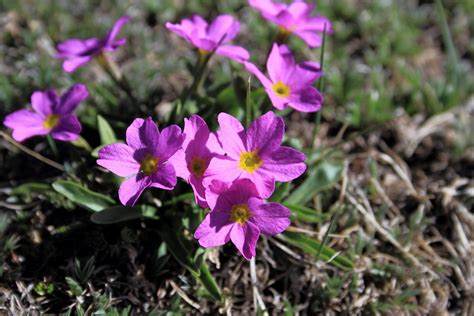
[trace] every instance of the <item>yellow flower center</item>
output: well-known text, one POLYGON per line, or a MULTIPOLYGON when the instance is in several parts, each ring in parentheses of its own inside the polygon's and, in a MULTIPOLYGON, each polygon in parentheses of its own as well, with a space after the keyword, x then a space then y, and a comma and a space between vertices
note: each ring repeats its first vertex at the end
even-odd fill
POLYGON ((251 216, 251 213, 247 205, 248 204, 237 204, 232 207, 230 215, 230 220, 237 223, 241 225, 244 225, 248 220, 251 216))
POLYGON ((192 173, 195 176, 199 178, 202 177, 207 168, 206 163, 207 162, 199 157, 193 157, 192 160, 188 166, 188 168, 192 173))
POLYGON ((158 165, 158 163, 159 159, 149 154, 146 154, 145 158, 141 161, 140 165, 140 169, 144 174, 148 176, 156 172, 158 165))
POLYGON ((290 92, 290 87, 281 81, 278 81, 272 85, 273 92, 274 91, 277 95, 278 96, 284 98, 289 96, 290 92))
POLYGON ((281 26, 278 28, 281 35, 281 36, 285 37, 289 36, 292 32, 296 30, 296 25, 292 25, 289 27, 285 27, 281 26))
POLYGON ((242 152, 240 155, 240 160, 238 165, 240 169, 248 172, 251 173, 255 172, 257 169, 263 165, 263 161, 261 160, 257 150, 250 152, 242 152))
POLYGON ((43 122, 43 124, 44 128, 49 130, 54 128, 59 122, 59 116, 55 114, 49 114, 43 122))
POLYGON ((210 52, 204 49, 200 48, 199 47, 198 52, 201 57, 204 57, 208 55, 209 53, 210 52))

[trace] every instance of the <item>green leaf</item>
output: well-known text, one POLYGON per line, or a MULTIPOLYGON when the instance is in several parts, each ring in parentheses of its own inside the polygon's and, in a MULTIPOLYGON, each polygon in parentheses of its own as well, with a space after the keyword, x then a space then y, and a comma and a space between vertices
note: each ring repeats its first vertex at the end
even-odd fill
POLYGON ((192 256, 187 250, 184 246, 181 240, 181 237, 177 231, 173 230, 169 227, 161 224, 158 232, 163 240, 166 244, 169 251, 173 256, 181 265, 187 269, 194 275, 199 275, 199 271, 195 264, 192 256))
POLYGON ((318 213, 316 210, 303 206, 296 205, 287 203, 281 203, 285 206, 291 210, 291 220, 294 221, 302 221, 310 223, 320 223, 327 219, 328 217, 327 215, 322 213, 318 213))
POLYGON ((42 193, 47 192, 51 190, 51 186, 49 184, 45 183, 33 182, 28 182, 30 183, 25 183, 13 189, 12 192, 13 195, 31 195, 31 193, 42 193))
POLYGON ((199 279, 213 299, 220 301, 221 301, 222 297, 221 295, 221 291, 214 278, 210 272, 207 263, 203 262, 200 266, 200 270, 199 268, 200 273, 198 277, 199 277, 199 279))
POLYGON ((140 205, 135 207, 115 206, 101 210, 102 211, 91 214, 91 221, 97 224, 112 224, 145 217, 156 218, 155 214, 157 210, 155 207, 147 205, 140 205))
POLYGON ((100 115, 98 115, 97 117, 98 127, 102 146, 103 145, 105 145, 110 144, 116 142, 116 137, 114 132, 109 123, 100 115))
POLYGON ((68 285, 73 295, 77 297, 81 295, 83 291, 82 287, 79 284, 79 283, 72 278, 68 277, 65 277, 66 282, 68 285))
POLYGON ((284 202, 289 204, 298 205, 304 205, 313 198, 316 193, 330 188, 339 181, 341 177, 343 166, 341 162, 336 162, 322 161, 301 185, 292 192, 284 202))
POLYGON ((207 264, 202 259, 199 250, 196 255, 196 260, 199 262, 203 262, 200 265, 196 264, 195 258, 191 255, 183 244, 179 230, 173 229, 168 226, 162 225, 161 226, 158 232, 163 240, 166 244, 167 248, 174 258, 196 278, 201 282, 209 294, 215 299, 220 301, 222 297, 221 295, 221 291, 212 275, 210 273, 207 264))
POLYGON ((285 232, 278 236, 282 239, 291 244, 316 257, 320 250, 320 258, 325 261, 332 259, 330 263, 335 266, 342 269, 353 269, 354 265, 352 261, 345 257, 340 255, 335 255, 338 253, 329 247, 325 246, 321 247, 321 243, 309 237, 302 234, 291 232, 285 232))
POLYGON ((71 142, 74 146, 78 147, 90 152, 92 149, 89 143, 81 136, 80 135, 78 139, 71 142))
POLYGON ((291 186, 291 182, 282 182, 276 184, 275 190, 271 197, 268 200, 268 201, 273 202, 280 203, 290 190, 291 186))
POLYGON ((92 211, 98 212, 115 204, 114 200, 108 197, 98 193, 89 190, 77 183, 72 181, 58 180, 52 184, 53 189, 67 198, 73 202, 83 207, 92 211))

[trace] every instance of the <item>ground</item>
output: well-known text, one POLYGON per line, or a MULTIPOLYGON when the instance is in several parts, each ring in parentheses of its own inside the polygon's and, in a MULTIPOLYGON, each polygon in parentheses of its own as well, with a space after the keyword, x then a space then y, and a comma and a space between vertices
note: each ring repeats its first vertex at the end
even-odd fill
MULTIPOLYGON (((232 13, 242 22, 237 42, 251 51, 253 61, 262 66, 277 30, 242 0, 212 1, 24 1, 0 1, 0 118, 28 104, 31 92, 52 87, 62 91, 75 82, 86 82, 92 97, 77 111, 83 125, 83 143, 57 143, 59 153, 56 157, 45 138, 37 137, 18 145, 9 137, 10 130, 0 127, 0 314, 46 313, 126 315, 197 314, 206 313, 315 315, 360 314, 474 315, 474 264, 472 258, 474 242, 474 144, 472 136, 474 125, 474 40, 474 6, 471 1, 317 1, 317 11, 334 22, 334 32, 326 37, 323 63, 324 77, 317 85, 326 97, 321 116, 290 111, 277 112, 285 117, 287 128, 285 143, 306 152, 308 173, 289 185, 279 185, 272 199, 284 203, 293 211, 292 224, 284 235, 260 239, 255 262, 244 260, 232 245, 203 251, 191 236, 205 211, 196 206, 186 184, 181 182, 172 194, 148 190, 141 201, 152 208, 124 221, 91 211, 91 203, 116 203, 118 179, 97 166, 91 149, 103 144, 110 126, 117 139, 124 139, 125 129, 135 117, 151 116, 161 125, 167 125, 167 114, 190 82, 196 53, 191 46, 164 28, 164 23, 199 14, 209 19, 221 13, 232 13), (126 14, 133 18, 121 33, 129 43, 112 55, 133 89, 133 98, 120 90, 96 62, 70 75, 63 72, 53 49, 58 42, 73 37, 84 38, 104 35, 117 18, 126 14), (68 194, 72 181, 87 189, 83 200, 68 194), (100 196, 88 201, 91 190, 100 196)), ((202 115, 214 130, 216 113, 224 111, 243 119, 248 73, 239 65, 217 57, 210 61, 205 82, 185 106, 202 115)), ((300 39, 291 36, 289 44, 299 60, 321 60, 321 49, 309 50, 300 39)), ((257 80, 252 79, 251 97, 256 115, 272 108, 257 80)))

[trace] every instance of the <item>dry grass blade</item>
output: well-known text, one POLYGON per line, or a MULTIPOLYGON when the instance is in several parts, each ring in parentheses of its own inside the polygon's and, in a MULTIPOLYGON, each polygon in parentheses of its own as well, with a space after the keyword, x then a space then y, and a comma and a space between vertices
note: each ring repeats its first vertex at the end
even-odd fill
MULTIPOLYGON (((421 263, 417 258, 403 247, 376 219, 372 212, 368 210, 348 191, 346 194, 346 198, 363 216, 362 218, 369 224, 373 226, 377 231, 380 234, 403 254, 405 258, 409 260, 413 264, 425 273, 429 273, 433 277, 437 279, 441 279, 439 275, 429 268, 421 263)), ((358 196, 365 199, 368 204, 367 198, 362 194, 364 193, 359 192, 358 196)))

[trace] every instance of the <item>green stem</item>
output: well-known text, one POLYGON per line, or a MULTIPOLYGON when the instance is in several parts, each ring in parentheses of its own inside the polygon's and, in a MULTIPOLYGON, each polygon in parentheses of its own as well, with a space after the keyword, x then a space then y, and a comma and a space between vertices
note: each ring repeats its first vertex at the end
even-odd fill
POLYGON ((120 89, 124 91, 133 103, 138 103, 137 99, 134 95, 132 91, 131 87, 128 81, 125 77, 120 70, 118 66, 108 54, 103 52, 96 57, 98 62, 101 67, 108 75, 112 80, 120 89))
POLYGON ((46 136, 48 143, 51 148, 56 159, 59 159, 59 152, 55 142, 53 138, 52 138, 50 134, 46 135, 46 136))
MULTIPOLYGON (((315 118, 315 126, 311 144, 314 146, 315 141, 320 130, 321 116, 321 109, 316 113, 315 118)), ((323 70, 324 60, 325 45, 326 39, 326 25, 324 25, 323 33, 321 57, 320 58, 320 67, 321 71, 323 70)), ((318 84, 318 89, 322 94, 323 86, 323 77, 322 75, 319 79, 318 84)), ((322 103, 321 106, 322 108, 322 103)))
POLYGON ((247 128, 249 127, 252 121, 252 115, 251 96, 251 78, 249 75, 248 82, 247 92, 246 99, 246 124, 247 128))

